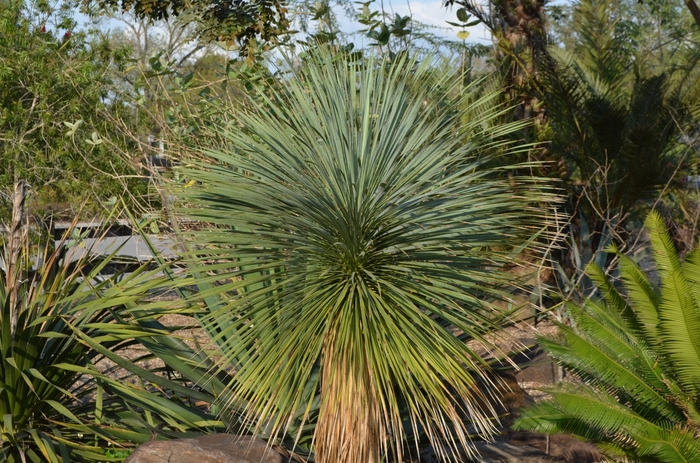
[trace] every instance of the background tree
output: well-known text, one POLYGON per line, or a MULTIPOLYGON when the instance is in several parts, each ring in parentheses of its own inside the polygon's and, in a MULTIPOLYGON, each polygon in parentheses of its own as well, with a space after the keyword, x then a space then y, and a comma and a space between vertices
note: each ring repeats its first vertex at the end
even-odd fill
POLYGON ((108 122, 107 111, 119 111, 120 106, 110 93, 108 69, 121 58, 105 42, 98 39, 88 31, 79 30, 66 4, 56 11, 43 2, 30 3, 2 0, 0 4, 0 47, 3 51, 0 63, 0 190, 8 192, 17 180, 26 180, 35 191, 30 206, 34 212, 71 216, 90 197, 90 205, 85 213, 99 209, 99 201, 122 193, 127 188, 136 198, 145 193, 145 184, 132 177, 134 173, 129 162, 109 149, 103 141, 103 137, 121 138, 108 122))
MULTIPOLYGON (((166 20, 154 21, 139 19, 130 13, 110 15, 112 24, 118 20, 119 27, 110 31, 108 38, 113 47, 125 50, 129 66, 125 70, 113 69, 112 74, 119 97, 125 106, 120 112, 110 114, 113 123, 131 135, 132 150, 139 153, 142 164, 149 172, 181 162, 183 153, 170 157, 172 146, 211 136, 208 127, 217 122, 225 107, 239 106, 245 102, 258 84, 273 75, 267 70, 265 58, 257 54, 253 64, 220 44, 205 42, 198 38, 193 26, 182 17, 171 17, 166 20)), ((160 210, 152 209, 141 212, 150 220, 158 220, 160 210)))
POLYGON ((195 106, 193 86, 204 86, 225 75, 223 71, 228 60, 225 52, 216 45, 198 41, 193 25, 178 16, 154 22, 145 18, 140 19, 129 13, 107 15, 111 23, 117 22, 119 26, 109 31, 106 38, 113 48, 123 50, 129 66, 118 69, 112 68, 111 76, 121 100, 127 105, 120 114, 112 114, 116 122, 125 126, 125 130, 131 134, 146 158, 164 155, 164 143, 163 132, 171 119, 168 115, 181 109, 195 106), (191 105, 184 104, 183 98, 190 98, 191 105), (116 121, 121 114, 122 120, 116 121), (192 78, 196 78, 195 82, 190 82, 192 78), (220 72, 216 75, 217 67, 220 72))
POLYGON ((140 20, 166 20, 171 17, 183 16, 183 23, 190 22, 196 24, 197 35, 206 41, 219 41, 238 45, 251 59, 255 52, 258 39, 270 43, 276 43, 279 37, 288 30, 287 9, 284 2, 280 0, 263 1, 259 0, 228 0, 217 2, 206 0, 183 1, 179 0, 80 0, 86 11, 97 15, 101 10, 131 12, 140 20))

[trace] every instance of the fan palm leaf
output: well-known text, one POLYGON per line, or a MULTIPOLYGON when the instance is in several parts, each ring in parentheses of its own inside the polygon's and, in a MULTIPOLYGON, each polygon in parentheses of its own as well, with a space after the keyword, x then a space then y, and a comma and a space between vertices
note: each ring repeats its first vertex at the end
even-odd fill
POLYGON ((291 430, 293 423, 314 424, 314 446, 318 462, 377 462, 390 454, 400 460, 407 429, 424 432, 442 454, 459 444, 467 448, 472 431, 486 436, 494 431, 489 384, 494 384, 486 362, 464 340, 477 340, 493 349, 486 337, 505 322, 509 312, 495 308, 495 300, 508 300, 513 279, 499 269, 528 244, 546 222, 542 206, 554 197, 533 178, 506 177, 509 168, 484 169, 495 153, 508 148, 500 137, 522 126, 492 124, 502 107, 486 111, 483 97, 469 114, 471 89, 457 87, 449 75, 436 76, 430 62, 400 60, 390 65, 371 58, 355 64, 320 52, 291 75, 280 87, 265 90, 250 111, 238 111, 230 119, 236 122, 221 129, 228 146, 206 151, 210 161, 181 170, 189 186, 175 191, 183 202, 180 214, 211 226, 188 233, 190 269, 207 288, 202 297, 220 296, 203 322, 222 352, 221 367, 237 371, 227 394, 231 402, 246 405, 250 422, 273 438, 291 430), (451 89, 449 98, 432 95, 425 82, 451 89), (464 134, 455 129, 460 117, 470 123, 464 134))

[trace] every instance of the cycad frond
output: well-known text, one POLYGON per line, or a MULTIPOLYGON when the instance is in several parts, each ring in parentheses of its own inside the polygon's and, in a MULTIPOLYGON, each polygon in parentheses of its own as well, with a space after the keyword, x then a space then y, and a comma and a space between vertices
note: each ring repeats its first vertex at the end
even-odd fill
POLYGON ((550 352, 552 356, 577 374, 587 383, 605 390, 613 390, 635 412, 646 418, 672 423, 683 419, 683 412, 668 402, 666 388, 663 381, 663 372, 656 364, 659 360, 630 332, 625 330, 625 326, 619 317, 612 317, 605 310, 604 306, 589 304, 585 314, 571 305, 570 310, 580 335, 569 327, 562 326, 563 343, 542 341, 542 345, 550 352), (631 402, 626 397, 634 397, 631 402))
POLYGON ((647 220, 647 224, 661 283, 664 289, 658 309, 659 333, 663 351, 674 364, 675 378, 689 395, 697 395, 700 391, 700 325, 700 305, 685 274, 685 269, 681 264, 676 250, 660 215, 654 211, 647 220))
POLYGON ((700 429, 700 415, 698 411, 698 374, 700 363, 697 334, 700 330, 700 307, 697 300, 698 290, 693 287, 699 277, 698 266, 700 255, 695 250, 686 262, 681 264, 660 215, 654 211, 646 222, 660 279, 660 288, 655 288, 641 270, 628 258, 621 258, 621 279, 625 286, 626 300, 610 281, 602 281, 605 277, 600 269, 588 269, 595 281, 602 285, 606 303, 587 301, 580 307, 570 306, 574 327, 561 326, 562 338, 543 341, 543 345, 558 362, 576 374, 585 384, 564 386, 553 390, 553 400, 525 412, 514 426, 533 430, 548 429, 567 432, 608 445, 613 454, 621 452, 630 457, 665 462, 699 461, 700 445, 695 437, 700 429))
POLYGON ((616 8, 616 2, 609 0, 590 0, 578 2, 574 13, 579 25, 579 39, 575 52, 579 56, 580 68, 590 70, 596 77, 588 82, 595 80, 601 82, 607 87, 614 87, 624 85, 620 77, 625 75, 625 67, 630 59, 621 40, 623 38, 615 32, 616 22, 611 14, 616 8))
POLYGON ((658 335, 658 307, 660 303, 660 297, 656 288, 653 287, 646 274, 640 269, 638 265, 629 258, 621 255, 619 267, 621 280, 625 283, 627 290, 627 296, 635 314, 639 329, 643 329, 646 337, 651 342, 658 342, 660 339, 658 335))

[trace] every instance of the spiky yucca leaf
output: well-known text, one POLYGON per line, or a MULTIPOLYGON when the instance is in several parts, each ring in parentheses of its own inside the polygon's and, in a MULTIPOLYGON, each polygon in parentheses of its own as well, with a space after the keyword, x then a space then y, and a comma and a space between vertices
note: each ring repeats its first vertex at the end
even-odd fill
MULTIPOLYGON (((171 437, 226 429, 224 424, 190 404, 196 400, 213 403, 214 395, 185 386, 164 376, 142 369, 128 358, 126 350, 140 344, 155 352, 177 344, 168 328, 158 324, 156 318, 171 311, 168 302, 149 301, 149 293, 171 283, 162 277, 163 267, 150 268, 149 264, 137 266, 127 273, 105 276, 100 273, 116 260, 114 255, 94 255, 89 243, 63 241, 53 251, 48 243, 44 249, 33 249, 25 242, 18 254, 14 273, 4 268, 0 271, 0 405, 2 441, 0 459, 11 463, 28 462, 55 462, 120 461, 124 458, 108 456, 106 444, 130 448, 152 438, 152 433, 158 426, 160 435, 171 437), (127 376, 116 376, 106 368, 104 358, 125 369, 127 376), (18 296, 13 300, 10 296, 13 288, 18 296)), ((179 352, 180 360, 173 359, 177 354, 172 351, 160 355, 176 368, 186 365, 187 352, 179 352)), ((189 379, 195 382, 203 378, 201 374, 189 379)), ((193 367, 180 369, 189 374, 193 367)))
POLYGON ((207 325, 224 354, 222 364, 236 369, 231 396, 248 404, 249 419, 274 436, 287 431, 295 418, 307 423, 319 409, 314 437, 317 462, 377 462, 389 454, 400 459, 406 428, 422 429, 438 450, 468 444, 470 428, 485 436, 493 432, 494 411, 488 408, 488 388, 477 387, 477 379, 489 385, 486 362, 464 344, 463 339, 481 339, 498 328, 506 313, 493 307, 493 300, 508 298, 505 289, 511 278, 498 269, 545 224, 542 204, 553 199, 533 178, 506 178, 507 168, 492 170, 482 168, 492 153, 507 147, 496 137, 521 127, 491 124, 501 108, 484 111, 484 100, 469 118, 473 136, 462 138, 458 129, 460 102, 467 100, 470 90, 454 85, 449 75, 436 76, 431 64, 402 60, 389 64, 371 58, 354 64, 322 53, 302 65, 279 89, 268 89, 269 99, 233 115, 236 124, 223 129, 229 148, 207 152, 212 162, 182 170, 189 187, 178 191, 185 216, 211 224, 210 228, 191 232, 191 270, 204 281, 219 281, 207 294, 229 295, 227 303, 214 311, 207 325), (435 96, 425 82, 449 88, 452 98, 435 96))
POLYGON ((561 326, 562 338, 541 341, 544 348, 563 366, 575 373, 585 384, 560 386, 552 389, 553 400, 524 410, 514 427, 550 433, 565 432, 603 444, 602 449, 612 452, 610 456, 621 455, 646 461, 673 462, 691 462, 700 459, 700 445, 697 440, 700 424, 698 389, 700 382, 697 373, 700 362, 700 353, 697 348, 697 335, 700 331, 700 293, 694 287, 700 277, 700 249, 694 250, 682 264, 679 259, 660 215, 654 211, 646 221, 661 285, 655 287, 638 267, 629 259, 621 256, 620 275, 625 287, 624 293, 610 282, 600 269, 591 266, 589 273, 601 287, 605 303, 588 300, 580 307, 570 306, 574 327, 561 326))

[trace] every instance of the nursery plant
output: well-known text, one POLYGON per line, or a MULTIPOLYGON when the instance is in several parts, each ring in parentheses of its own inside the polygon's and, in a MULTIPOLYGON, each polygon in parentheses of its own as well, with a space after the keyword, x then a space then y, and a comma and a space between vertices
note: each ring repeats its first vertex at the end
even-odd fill
POLYGON ((700 327, 700 248, 693 251, 681 263, 660 214, 652 212, 646 222, 658 275, 658 284, 651 272, 645 272, 628 257, 619 255, 619 279, 614 280, 595 265, 588 266, 587 273, 597 285, 602 299, 590 299, 579 305, 569 304, 568 309, 573 322, 571 326, 560 324, 558 337, 541 339, 540 343, 556 361, 570 372, 575 380, 563 383, 549 390, 552 399, 524 410, 513 427, 549 434, 564 432, 594 442, 613 459, 623 457, 631 461, 675 463, 700 461, 700 444, 696 438, 700 429, 700 403, 697 398, 700 387, 700 339, 697 334, 700 327))
POLYGON ((453 457, 452 448, 468 448, 473 434, 492 435, 496 418, 489 391, 496 382, 485 360, 466 344, 469 339, 495 350, 487 337, 508 322, 509 310, 496 308, 496 301, 508 301, 513 277, 500 271, 546 226, 545 211, 553 197, 534 177, 518 178, 510 167, 485 168, 497 153, 528 148, 509 146, 503 138, 523 125, 494 123, 505 108, 498 107, 496 93, 473 99, 475 88, 463 86, 452 74, 440 73, 430 60, 419 63, 401 56, 390 62, 366 54, 361 60, 323 51, 309 53, 278 86, 261 89, 246 109, 233 109, 219 129, 223 144, 203 150, 204 159, 179 170, 183 187, 173 189, 180 203, 177 213, 189 219, 187 264, 199 285, 208 285, 200 296, 210 313, 201 322, 221 351, 220 368, 235 371, 222 404, 244 408, 243 423, 273 439, 290 433, 294 444, 310 433, 316 462, 401 461, 407 436, 425 435, 443 457, 453 457))

